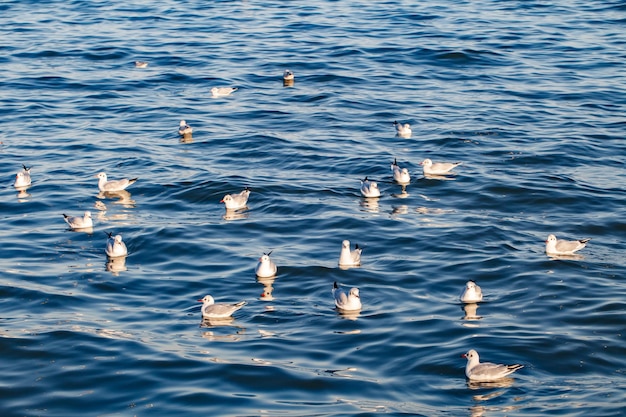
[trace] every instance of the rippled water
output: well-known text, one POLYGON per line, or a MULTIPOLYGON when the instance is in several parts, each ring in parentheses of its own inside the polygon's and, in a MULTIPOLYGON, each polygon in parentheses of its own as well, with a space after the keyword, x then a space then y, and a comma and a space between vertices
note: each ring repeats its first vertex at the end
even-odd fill
POLYGON ((622 415, 626 412, 626 367, 625 202, 626 9, 622 2, 574 1, 439 2, 233 1, 212 2, 159 0, 120 2, 7 1, 1 4, 0 115, 3 238, 0 251, 1 415, 366 415, 376 413, 453 416, 622 415), (474 347, 484 360, 525 365, 512 378, 493 384, 467 383, 461 354, 474 347), (198 300, 209 293, 220 302, 248 301, 231 322, 202 322, 198 300), (544 241, 550 232, 567 239, 593 238, 577 259, 547 258, 544 241), (359 287, 364 308, 358 315, 343 316, 333 308, 332 282, 359 287), (101 170, 113 178, 139 177, 123 196, 99 195, 95 175, 101 170), (464 161, 447 180, 424 178, 419 164, 426 156, 436 161, 464 161), (336 266, 343 238, 364 247, 362 267, 343 270, 336 266), (124 261, 109 262, 104 253, 107 231, 122 234, 130 252, 124 261), (69 231, 61 214, 77 215, 91 209, 95 225, 90 233, 69 231), (276 279, 257 279, 253 271, 260 254, 271 251, 279 269, 276 279), (457 298, 470 278, 482 286, 486 298, 477 306, 462 306, 457 298), (248 210, 226 213, 221 197, 251 187, 248 210), (384 195, 370 202, 359 197, 360 178, 377 179, 384 195), (395 159, 413 174, 405 193, 392 181, 390 163, 395 159), (32 169, 33 186, 19 193, 12 182, 23 163, 32 169), (412 138, 396 138, 393 120, 412 124, 412 138), (211 98, 212 86, 235 86, 240 89, 227 98, 211 98), (191 139, 181 141, 176 131, 182 118, 195 128, 191 139), (293 86, 283 86, 282 73, 287 67, 297 74, 293 86), (146 69, 134 68, 137 59, 150 63, 146 69))

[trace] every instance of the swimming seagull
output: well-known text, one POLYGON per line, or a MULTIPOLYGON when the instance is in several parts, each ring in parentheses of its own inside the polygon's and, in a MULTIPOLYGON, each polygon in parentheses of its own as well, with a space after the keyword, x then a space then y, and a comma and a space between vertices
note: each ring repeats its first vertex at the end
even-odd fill
POLYGON ((222 303, 216 303, 211 295, 205 295, 203 298, 198 300, 198 301, 203 303, 201 310, 203 318, 227 318, 232 316, 232 314, 248 303, 244 301, 232 304, 222 303))
POLYGON ((411 136, 412 132, 410 125, 410 124, 407 123, 403 124, 399 123, 396 121, 392 122, 396 128, 397 136, 405 138, 409 138, 411 136))
POLYGON ((360 190, 362 195, 367 198, 373 198, 380 197, 380 191, 376 182, 369 180, 366 176, 365 179, 361 180, 361 186, 360 190))
POLYGON ((490 363, 488 362, 480 363, 478 353, 473 348, 465 354, 461 355, 461 357, 467 358, 467 363, 465 373, 469 380, 479 382, 491 382, 505 377, 522 368, 524 366, 520 364, 507 365, 490 363))
POLYGON ((85 211, 83 218, 79 216, 73 217, 63 214, 65 220, 71 229, 82 229, 94 227, 93 226, 92 216, 90 211, 85 211))
POLYGON ((250 190, 247 186, 243 191, 238 194, 226 194, 220 202, 225 204, 226 209, 231 210, 235 210, 240 209, 246 206, 250 194, 250 190))
POLYGON ((138 178, 128 179, 113 180, 109 181, 107 179, 107 174, 104 172, 99 172, 96 176, 99 180, 98 186, 101 192, 107 192, 122 191, 130 185, 137 181, 138 178))
POLYGON ((14 183, 14 187, 17 188, 26 187, 31 185, 31 180, 30 169, 32 168, 29 168, 24 165, 22 165, 24 169, 16 174, 16 179, 14 183))
POLYGON ((148 62, 140 61, 135 61, 135 67, 138 68, 147 68, 148 66, 148 62))
POLYGON ((106 234, 108 235, 107 243, 105 251, 107 255, 111 258, 121 257, 127 255, 127 249, 125 244, 122 240, 122 236, 118 235, 112 236, 114 235, 110 232, 106 234))
POLYGON ((588 241, 592 239, 589 238, 579 240, 569 241, 565 240, 557 239, 555 235, 550 234, 546 241, 546 255, 573 255, 577 251, 583 249, 588 241))
POLYGON ((334 282, 332 292, 334 299, 335 305, 338 309, 346 311, 352 311, 361 310, 362 306, 359 293, 359 289, 355 287, 351 288, 347 296, 344 291, 340 289, 336 282, 334 282))
POLYGON ((462 302, 469 303, 476 303, 482 301, 483 297, 481 289, 474 281, 471 280, 466 283, 465 289, 460 298, 462 302))
POLYGON ((181 120, 179 125, 179 129, 178 131, 179 135, 183 136, 192 134, 193 130, 186 122, 185 120, 181 120))
POLYGON ((391 169, 393 172, 393 177, 395 181, 402 185, 405 185, 410 183, 410 176, 409 172, 407 168, 400 168, 397 164, 397 162, 395 158, 392 164, 391 165, 391 169))
POLYGON ((230 95, 230 94, 238 89, 239 88, 233 87, 213 87, 211 90, 212 97, 222 97, 230 95))
POLYGON ((462 162, 449 163, 447 162, 440 162, 434 163, 429 159, 427 158, 419 164, 423 166, 424 175, 444 175, 449 173, 449 171, 462 164, 462 162))
POLYGON ((271 251, 265 255, 265 253, 259 258, 259 262, 255 268, 255 272, 258 277, 265 278, 272 277, 276 275, 277 271, 277 267, 274 262, 270 259, 271 251))
POLYGON ((295 76, 294 77, 294 73, 291 71, 292 70, 286 69, 283 74, 283 80, 286 81, 293 81, 295 76))
POLYGON ((359 266, 361 262, 361 258, 362 248, 359 247, 358 244, 355 244, 355 248, 352 252, 350 249, 350 240, 343 240, 342 245, 339 261, 339 266, 359 266))

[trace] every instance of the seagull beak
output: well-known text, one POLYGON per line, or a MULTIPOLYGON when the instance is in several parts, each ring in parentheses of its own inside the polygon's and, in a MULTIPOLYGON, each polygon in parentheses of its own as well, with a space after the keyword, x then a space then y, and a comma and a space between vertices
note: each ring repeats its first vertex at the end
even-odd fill
POLYGON ((196 301, 200 302, 203 302, 203 299, 199 299, 196 301))
POLYGON ((467 358, 467 353, 466 355, 465 353, 460 356, 463 358, 467 358))

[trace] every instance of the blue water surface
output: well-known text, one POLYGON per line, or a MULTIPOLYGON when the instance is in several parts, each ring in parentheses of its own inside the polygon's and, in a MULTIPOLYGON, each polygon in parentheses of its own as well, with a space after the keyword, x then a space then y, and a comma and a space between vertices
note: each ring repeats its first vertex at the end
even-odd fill
POLYGON ((0 411, 3 416, 169 415, 364 415, 379 414, 441 416, 620 416, 626 414, 626 260, 626 118, 626 7, 619 1, 326 1, 8 1, 0 3, 0 156, 2 238, 0 248, 0 411), (474 348, 484 361, 525 365, 510 378, 483 385, 466 381, 462 354, 474 348), (219 302, 248 301, 231 321, 202 321, 199 299, 209 293, 219 302), (546 256, 544 241, 551 232, 564 239, 592 238, 578 256, 556 259, 546 256), (335 281, 343 287, 359 287, 363 309, 354 315, 335 310, 331 290, 335 281), (103 170, 112 178, 139 178, 125 193, 100 194, 95 175, 103 170), (363 247, 361 267, 345 269, 337 267, 343 239, 363 247), (444 179, 423 176, 421 160, 464 162, 444 179), (252 191, 246 209, 228 213, 219 200, 248 186, 252 191), (108 232, 122 235, 130 255, 110 261, 104 252, 108 232), (62 214, 79 215, 90 209, 95 225, 90 231, 69 231, 62 214), (269 251, 279 270, 274 279, 255 278, 257 258, 269 251), (484 302, 463 306, 458 297, 469 279, 483 287, 484 302), (393 182, 390 164, 395 160, 410 171, 413 181, 404 188, 393 182), (383 195, 377 199, 362 199, 358 188, 365 177, 377 181, 383 195), (31 170, 32 186, 18 191, 12 184, 23 164, 31 170), (209 90, 217 85, 239 88, 229 97, 213 98, 209 90), (396 137, 394 120, 412 125, 411 138, 396 137), (181 138, 176 130, 182 118, 194 128, 193 137, 181 138), (282 83, 285 68, 296 73, 292 86, 282 83), (135 61, 148 61, 147 68, 135 68, 135 61))

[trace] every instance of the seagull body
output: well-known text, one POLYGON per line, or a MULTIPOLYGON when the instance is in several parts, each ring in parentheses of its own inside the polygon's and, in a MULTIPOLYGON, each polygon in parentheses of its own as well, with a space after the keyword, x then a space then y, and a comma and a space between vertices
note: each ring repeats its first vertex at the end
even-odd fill
POLYGON ((147 68, 148 66, 148 62, 140 61, 135 61, 135 67, 138 68, 147 68))
POLYGON ((122 235, 117 235, 113 236, 112 233, 108 233, 108 237, 107 244, 105 252, 111 258, 126 256, 127 254, 127 249, 125 244, 122 240, 122 235))
POLYGON ((193 130, 192 127, 187 124, 185 120, 181 120, 179 126, 178 134, 182 136, 192 134, 193 130))
POLYGON ((358 244, 355 244, 355 249, 351 251, 350 248, 350 240, 343 240, 342 245, 339 261, 339 266, 359 266, 361 262, 361 258, 362 248, 359 247, 358 244))
POLYGON ((23 170, 17 173, 16 175, 16 179, 14 185, 15 189, 16 188, 26 187, 31 185, 31 181, 30 168, 27 168, 24 164, 23 166, 23 170))
POLYGON ((434 163, 429 159, 427 158, 419 164, 423 166, 424 175, 445 175, 449 173, 453 169, 458 166, 462 164, 462 162, 449 163, 447 162, 440 162, 434 163))
POLYGON ((104 172, 99 172, 96 176, 99 180, 98 186, 101 192, 107 192, 121 191, 125 189, 130 185, 137 181, 138 178, 130 179, 124 179, 107 181, 107 174, 104 172))
POLYGON ((63 214, 65 221, 69 225, 71 229, 82 229, 94 227, 93 226, 92 216, 90 211, 85 211, 83 218, 79 216, 73 217, 63 214))
POLYGON ((481 289, 475 282, 470 280, 466 284, 465 289, 460 298, 462 302, 469 303, 476 303, 482 301, 483 297, 481 289))
POLYGON ((376 182, 370 180, 366 177, 365 179, 361 181, 361 186, 360 190, 362 195, 367 198, 371 198, 380 197, 380 191, 376 182))
POLYGON ((480 363, 478 353, 472 349, 461 356, 467 359, 467 363, 465 373, 468 379, 477 382, 491 382, 506 377, 524 366, 520 364, 507 365, 490 363, 488 362, 480 363))
POLYGON ((410 176, 409 172, 407 168, 400 168, 397 164, 397 162, 395 158, 394 161, 391 165, 391 169, 393 172, 393 176, 394 180, 400 184, 405 185, 410 183, 410 176))
POLYGON ((292 70, 286 69, 283 74, 283 80, 286 81, 293 81, 295 76, 294 77, 294 73, 291 71, 292 70))
POLYGON ((248 303, 244 301, 232 304, 224 303, 216 303, 211 295, 207 295, 197 301, 204 303, 202 304, 201 310, 203 318, 227 318, 232 316, 232 314, 248 303))
POLYGON ((409 138, 412 134, 412 131, 409 123, 402 124, 396 121, 392 122, 396 128, 397 136, 405 138, 409 138))
POLYGON ((573 255, 577 251, 583 249, 586 245, 587 242, 592 239, 588 238, 579 240, 570 241, 559 239, 558 240, 554 234, 550 234, 546 241, 546 253, 549 255, 573 255))
POLYGON ((246 187, 243 191, 237 194, 226 194, 220 202, 225 204, 226 209, 231 210, 235 210, 243 208, 246 206, 250 193, 250 189, 246 187))
POLYGON ((334 282, 332 292, 334 299, 335 305, 338 309, 346 311, 354 311, 361 310, 362 306, 359 293, 359 289, 355 287, 351 288, 347 296, 344 291, 340 289, 336 282, 334 282))
POLYGON ((230 95, 230 94, 238 89, 239 88, 233 87, 214 87, 211 89, 211 93, 213 97, 222 97, 230 95))
POLYGON ((277 272, 277 267, 274 262, 270 258, 271 251, 267 254, 262 254, 264 255, 259 258, 259 262, 255 268, 255 272, 257 276, 263 278, 267 278, 275 276, 277 272))

